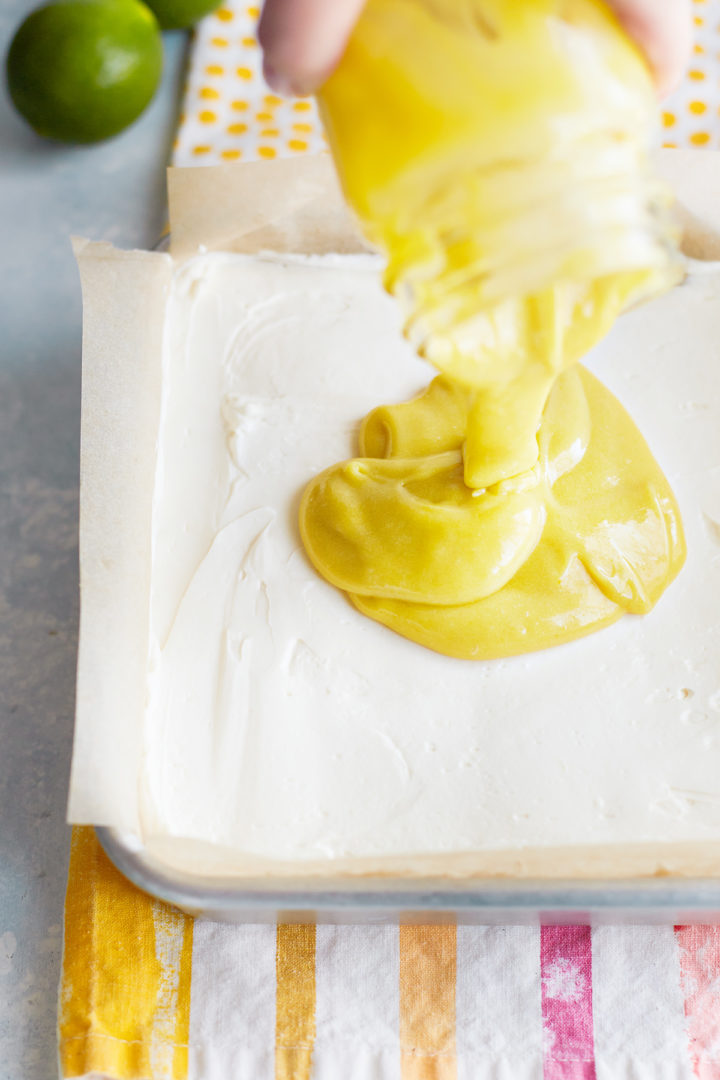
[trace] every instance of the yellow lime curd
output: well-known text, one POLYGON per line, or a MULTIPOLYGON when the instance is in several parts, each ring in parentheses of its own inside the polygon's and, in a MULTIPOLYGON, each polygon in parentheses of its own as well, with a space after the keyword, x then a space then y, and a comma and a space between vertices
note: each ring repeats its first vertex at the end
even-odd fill
POLYGON ((548 647, 601 628, 628 612, 648 612, 681 568, 685 555, 681 518, 672 491, 631 418, 603 385, 576 362, 606 334, 622 309, 675 283, 679 272, 665 192, 648 166, 648 145, 654 111, 653 89, 645 64, 601 0, 369 0, 340 66, 321 90, 320 103, 345 194, 368 238, 387 254, 386 286, 404 306, 407 337, 441 373, 415 401, 376 408, 361 425, 358 457, 330 468, 308 485, 301 504, 300 527, 307 553, 320 573, 349 596, 359 610, 412 640, 457 658, 487 659, 548 647))

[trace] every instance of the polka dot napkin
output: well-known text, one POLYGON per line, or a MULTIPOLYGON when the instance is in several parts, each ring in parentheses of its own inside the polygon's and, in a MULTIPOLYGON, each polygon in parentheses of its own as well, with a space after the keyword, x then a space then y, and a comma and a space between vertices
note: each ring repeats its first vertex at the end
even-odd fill
MULTIPOLYGON (((260 9, 235 0, 230 0, 199 24, 194 41, 178 135, 174 146, 173 165, 208 165, 317 152, 327 147, 313 99, 287 100, 273 93, 262 78, 261 52, 256 40, 256 27, 260 9)), ((694 53, 682 86, 662 105, 663 145, 670 147, 704 147, 720 149, 720 0, 693 0, 695 31, 694 53)))
POLYGON ((287 100, 273 93, 262 78, 262 60, 255 33, 260 9, 232 0, 198 24, 194 41, 178 134, 173 155, 173 165, 212 165, 242 160, 247 161, 323 150, 326 146, 314 99, 287 100))
POLYGON ((693 0, 693 13, 695 26, 693 54, 684 80, 678 89, 662 106, 663 145, 668 147, 720 149, 720 0, 693 0))

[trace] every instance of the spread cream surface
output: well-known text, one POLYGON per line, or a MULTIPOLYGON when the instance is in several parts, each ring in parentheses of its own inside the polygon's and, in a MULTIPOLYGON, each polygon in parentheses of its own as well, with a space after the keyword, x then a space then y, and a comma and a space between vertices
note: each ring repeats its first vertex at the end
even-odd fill
POLYGON ((678 495, 687 533, 689 560, 680 580, 645 618, 629 617, 597 635, 535 655, 470 664, 427 651, 360 614, 308 564, 296 525, 303 487, 329 463, 354 455, 360 420, 378 401, 403 402, 424 389, 433 370, 401 339, 397 307, 381 292, 375 260, 346 257, 277 259, 206 254, 176 270, 166 316, 162 412, 154 508, 149 693, 145 730, 144 833, 201 839, 269 858, 288 859, 441 853, 537 846, 720 839, 720 617, 720 382, 714 344, 720 337, 720 272, 702 267, 671 294, 625 316, 589 360, 635 418, 678 495))

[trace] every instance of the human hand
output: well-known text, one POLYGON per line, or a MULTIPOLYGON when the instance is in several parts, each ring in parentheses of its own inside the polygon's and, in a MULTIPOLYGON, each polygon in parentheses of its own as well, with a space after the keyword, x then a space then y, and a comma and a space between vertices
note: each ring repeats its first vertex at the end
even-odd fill
MULTIPOLYGON (((259 26, 259 39, 264 51, 264 69, 267 82, 281 94, 307 94, 312 92, 327 78, 339 61, 365 0, 266 0, 259 26)), ((607 0, 628 32, 638 43, 646 55, 654 74, 659 95, 664 97, 680 80, 690 50, 691 36, 690 0, 607 0)))

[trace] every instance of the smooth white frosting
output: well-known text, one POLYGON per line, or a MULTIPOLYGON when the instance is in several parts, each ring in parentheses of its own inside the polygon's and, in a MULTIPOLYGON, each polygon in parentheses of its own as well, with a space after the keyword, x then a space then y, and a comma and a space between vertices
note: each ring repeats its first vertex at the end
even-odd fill
POLYGON ((270 858, 306 860, 337 856, 385 856, 533 847, 720 839, 720 270, 703 266, 674 292, 625 316, 589 364, 630 409, 678 493, 690 548, 687 566, 654 611, 644 618, 630 617, 592 637, 546 652, 490 664, 452 660, 427 651, 364 617, 310 568, 295 524, 299 497, 308 479, 327 466, 354 454, 357 423, 373 405, 409 398, 434 374, 400 338, 397 307, 381 292, 376 261, 365 257, 267 258, 211 254, 197 257, 175 271, 166 316, 159 456, 154 505, 149 680, 143 787, 145 835, 187 837, 270 858))

